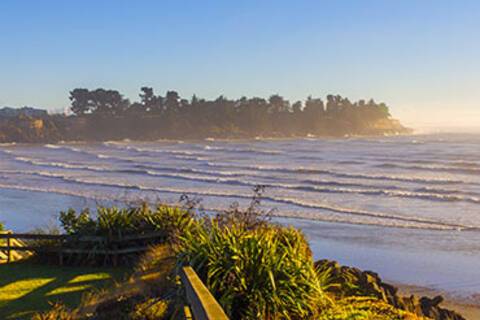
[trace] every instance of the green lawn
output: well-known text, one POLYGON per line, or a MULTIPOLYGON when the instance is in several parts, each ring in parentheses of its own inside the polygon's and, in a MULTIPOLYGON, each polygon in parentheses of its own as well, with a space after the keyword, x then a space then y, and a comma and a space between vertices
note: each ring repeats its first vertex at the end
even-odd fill
POLYGON ((28 262, 18 262, 9 264, 0 264, 0 319, 29 319, 33 312, 46 310, 50 307, 49 302, 60 301, 71 307, 78 305, 81 299, 83 293, 93 288, 99 288, 108 285, 114 279, 121 279, 128 270, 120 268, 61 267, 57 266, 33 264, 28 262))

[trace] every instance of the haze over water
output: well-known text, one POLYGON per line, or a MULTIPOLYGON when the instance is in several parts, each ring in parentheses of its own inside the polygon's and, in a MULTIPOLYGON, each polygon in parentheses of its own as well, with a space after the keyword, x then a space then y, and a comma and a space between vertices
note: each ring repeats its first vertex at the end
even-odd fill
POLYGON ((263 206, 276 209, 275 215, 289 217, 278 221, 302 227, 309 237, 316 256, 336 259, 344 263, 372 269, 395 281, 419 284, 465 294, 480 293, 480 284, 470 280, 480 278, 480 150, 476 147, 480 142, 480 135, 439 134, 373 138, 221 141, 176 142, 172 141, 142 142, 69 143, 53 145, 1 145, 0 151, 0 219, 10 228, 24 231, 52 222, 59 211, 71 207, 93 206, 96 201, 134 200, 138 198, 176 202, 183 193, 203 199, 202 204, 206 210, 223 209, 235 201, 248 204, 254 185, 266 185, 263 206))

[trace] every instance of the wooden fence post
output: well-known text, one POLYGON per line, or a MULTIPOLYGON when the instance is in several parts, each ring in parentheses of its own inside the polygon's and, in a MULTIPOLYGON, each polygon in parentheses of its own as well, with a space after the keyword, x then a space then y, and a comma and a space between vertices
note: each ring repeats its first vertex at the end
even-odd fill
POLYGON ((13 259, 11 251, 11 232, 7 232, 7 263, 13 262, 12 261, 13 259))
POLYGON ((64 257, 63 250, 64 249, 60 248, 59 253, 59 262, 60 266, 63 266, 64 262, 64 257))

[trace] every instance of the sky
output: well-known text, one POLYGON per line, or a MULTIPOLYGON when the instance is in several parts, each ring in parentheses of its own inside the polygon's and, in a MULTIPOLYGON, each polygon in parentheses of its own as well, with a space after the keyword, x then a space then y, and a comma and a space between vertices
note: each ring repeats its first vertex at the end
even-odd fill
POLYGON ((117 89, 132 100, 137 99, 140 86, 152 86, 159 94, 174 88, 185 98, 196 94, 204 98, 254 96, 267 96, 277 93, 291 100, 304 99, 310 95, 323 97, 330 93, 340 94, 351 99, 370 98, 388 103, 394 116, 412 127, 465 127, 480 128, 480 1, 453 0, 315 0, 276 1, 260 0, 224 1, 174 0, 153 1, 141 0, 0 0, 0 106, 35 106, 60 111, 69 106, 68 91, 78 87, 93 89, 99 87, 117 89))

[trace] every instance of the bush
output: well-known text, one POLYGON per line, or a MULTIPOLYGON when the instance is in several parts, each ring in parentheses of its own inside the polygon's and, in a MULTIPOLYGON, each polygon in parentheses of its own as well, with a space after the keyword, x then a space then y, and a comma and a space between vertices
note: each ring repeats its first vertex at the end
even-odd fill
POLYGON ((302 233, 295 229, 269 225, 251 230, 235 225, 221 227, 214 220, 209 227, 198 228, 195 232, 185 233, 181 238, 181 244, 179 248, 179 265, 190 264, 196 271, 232 319, 271 319, 275 318, 294 319, 304 319, 311 318, 316 314, 321 304, 329 300, 324 295, 316 274, 310 249, 302 233))
POLYGON ((397 309, 391 305, 371 297, 349 297, 337 301, 329 308, 324 309, 321 314, 316 320, 427 320, 427 319, 405 311, 397 309))
POLYGON ((52 305, 52 309, 44 313, 37 313, 33 315, 32 320, 73 320, 77 319, 75 313, 64 305, 60 303, 56 303, 52 305))
MULTIPOLYGON (((96 236, 103 237, 106 241, 94 242, 77 241, 75 237, 68 239, 63 245, 64 247, 81 248, 91 252, 90 256, 80 255, 75 257, 71 255, 67 257, 66 261, 73 263, 105 264, 110 262, 117 263, 111 255, 97 254, 108 250, 135 247, 143 247, 168 242, 173 242, 180 230, 188 230, 194 223, 193 213, 189 210, 176 206, 171 206, 160 204, 153 209, 146 204, 128 208, 108 207, 98 207, 94 215, 87 209, 78 213, 72 209, 60 213, 60 224, 66 234, 76 236, 96 236), (158 236, 141 239, 133 238, 127 241, 118 242, 114 241, 129 235, 138 236, 149 233, 158 233, 158 236)), ((135 254, 123 254, 120 263, 129 264, 137 259, 135 254)))
POLYGON ((168 306, 168 302, 164 300, 160 300, 152 298, 142 303, 137 304, 134 311, 130 314, 130 318, 134 320, 156 320, 165 318, 167 312, 168 306))
POLYGON ((72 209, 60 213, 60 222, 62 227, 67 234, 74 235, 93 235, 111 237, 120 237, 126 235, 147 233, 150 232, 163 232, 168 236, 173 235, 178 229, 187 228, 193 217, 191 212, 176 206, 158 205, 153 211, 146 203, 140 206, 128 208, 108 207, 98 207, 94 217, 87 208, 79 213, 72 209))

